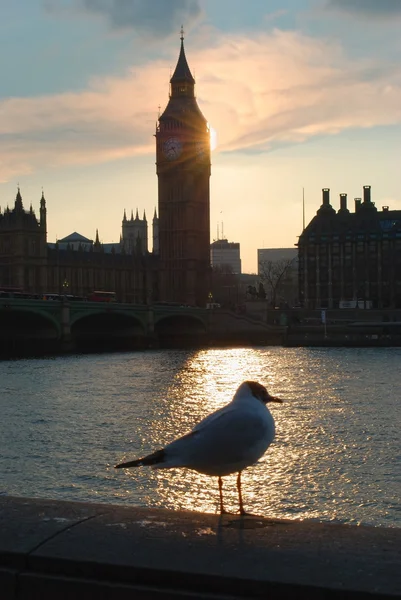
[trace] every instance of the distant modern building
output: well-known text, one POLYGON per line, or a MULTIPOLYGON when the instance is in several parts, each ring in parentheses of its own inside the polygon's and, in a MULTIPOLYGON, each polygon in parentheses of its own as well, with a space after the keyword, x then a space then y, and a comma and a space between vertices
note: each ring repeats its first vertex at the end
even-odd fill
POLYGON ((371 187, 366 185, 363 189, 363 200, 355 197, 355 212, 351 213, 347 207, 347 193, 340 194, 340 207, 337 213, 330 203, 330 190, 324 187, 322 203, 315 216, 301 234, 298 245, 300 302, 306 308, 333 308, 356 305, 376 308, 401 307, 401 210, 390 210, 388 206, 383 206, 379 211, 371 199, 371 187))
POLYGON ((285 261, 289 260, 294 261, 294 268, 297 268, 298 251, 296 247, 292 248, 272 248, 258 249, 257 252, 258 270, 258 274, 260 275, 263 263, 270 261, 276 263, 279 261, 285 261))
POLYGON ((210 246, 211 266, 220 268, 229 267, 232 273, 237 274, 241 274, 240 243, 230 242, 226 239, 220 239, 212 242, 210 246))
POLYGON ((257 250, 258 270, 258 275, 264 286, 267 296, 268 301, 273 307, 280 306, 293 306, 298 304, 298 251, 295 246, 294 248, 266 248, 257 250))

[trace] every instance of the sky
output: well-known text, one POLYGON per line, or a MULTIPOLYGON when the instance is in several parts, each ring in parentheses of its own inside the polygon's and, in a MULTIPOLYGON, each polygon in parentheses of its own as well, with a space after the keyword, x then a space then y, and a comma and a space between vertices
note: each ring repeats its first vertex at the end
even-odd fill
POLYGON ((401 0, 109 0, 0 0, 2 50, 0 57, 0 207, 13 206, 19 184, 25 209, 32 205, 37 215, 43 187, 48 209, 48 241, 56 241, 75 231, 93 240, 98 229, 101 242, 119 241, 123 211, 145 213, 150 222, 157 206, 157 178, 155 168, 155 130, 158 114, 168 102, 170 76, 178 60, 181 24, 185 31, 185 53, 195 80, 198 105, 216 134, 217 145, 212 154, 211 199, 211 240, 224 237, 241 244, 242 272, 257 272, 257 248, 295 247, 303 225, 302 195, 304 190, 306 224, 312 219, 321 203, 321 188, 330 188, 332 206, 339 209, 339 193, 348 193, 348 207, 354 211, 354 197, 361 197, 363 185, 372 185, 372 199, 380 210, 384 204, 401 211, 401 0))

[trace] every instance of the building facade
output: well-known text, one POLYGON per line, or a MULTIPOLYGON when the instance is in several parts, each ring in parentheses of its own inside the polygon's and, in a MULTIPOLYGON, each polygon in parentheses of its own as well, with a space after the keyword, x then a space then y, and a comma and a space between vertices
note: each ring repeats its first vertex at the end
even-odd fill
POLYGON ((401 308, 401 210, 390 210, 387 205, 378 210, 371 199, 371 186, 363 186, 363 198, 355 198, 355 212, 350 212, 347 206, 347 194, 340 194, 340 207, 337 213, 330 203, 330 192, 328 188, 323 189, 323 197, 322 204, 316 215, 300 235, 298 246, 300 303, 307 308, 334 308, 358 305, 365 308, 401 308))
POLYGON ((40 202, 40 216, 38 220, 31 206, 29 212, 24 209, 19 187, 13 209, 7 208, 0 216, 0 290, 18 290, 28 295, 67 294, 85 298, 95 290, 114 291, 119 301, 143 304, 160 300, 158 288, 159 266, 157 257, 143 250, 141 244, 127 245, 122 235, 119 243, 104 244, 100 242, 98 231, 94 241, 75 232, 54 243, 48 243, 46 231, 47 214, 46 203, 43 193, 40 202))
POLYGON ((212 268, 229 268, 233 274, 241 274, 241 272, 240 243, 230 242, 226 239, 220 239, 210 243, 210 256, 212 268))
POLYGON ((47 284, 47 235, 46 231, 47 223, 46 203, 43 193, 40 202, 40 217, 38 221, 31 205, 29 212, 24 210, 22 198, 19 187, 17 193, 13 209, 6 208, 4 212, 0 212, 0 285, 6 287, 13 287, 23 289, 44 289, 47 284))
POLYGON ((134 219, 132 210, 131 212, 131 217, 128 221, 125 210, 122 223, 122 234, 121 243, 124 248, 125 252, 130 253, 137 251, 141 254, 145 254, 148 250, 148 226, 145 212, 144 210, 143 219, 139 218, 138 208, 134 219))
POLYGON ((156 130, 156 159, 158 182, 158 216, 155 209, 153 220, 153 252, 148 252, 148 224, 145 213, 139 218, 138 210, 128 219, 124 210, 120 240, 116 243, 100 243, 98 231, 94 241, 76 232, 54 243, 47 243, 47 224, 46 203, 43 193, 40 202, 40 218, 37 219, 32 208, 28 211, 24 209, 19 188, 13 208, 0 213, 0 288, 16 288, 28 294, 71 294, 77 296, 86 296, 95 290, 115 291, 118 300, 124 302, 149 303, 162 300, 197 306, 205 306, 210 292, 210 199, 209 182, 211 169, 210 158, 210 133, 208 125, 198 106, 194 92, 195 82, 186 60, 182 31, 180 52, 176 68, 170 82, 170 96, 166 109, 159 117, 156 130))
POLYGON ((210 288, 210 188, 209 183, 211 170, 210 153, 210 131, 206 120, 200 110, 195 97, 195 82, 186 60, 182 31, 181 38, 181 48, 176 68, 170 80, 170 97, 166 108, 159 118, 156 130, 156 161, 158 181, 158 221, 160 268, 160 293, 163 300, 192 305, 205 306, 210 288))
POLYGON ((270 261, 274 263, 290 261, 297 265, 298 257, 298 251, 296 247, 292 248, 265 248, 257 250, 258 274, 260 275, 262 270, 265 263, 270 261))

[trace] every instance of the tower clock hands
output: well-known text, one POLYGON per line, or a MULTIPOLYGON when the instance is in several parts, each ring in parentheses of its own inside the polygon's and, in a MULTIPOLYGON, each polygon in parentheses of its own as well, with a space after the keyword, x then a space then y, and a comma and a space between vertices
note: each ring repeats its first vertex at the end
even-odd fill
POLYGON ((182 152, 182 145, 179 139, 174 137, 170 137, 164 142, 163 147, 163 152, 165 156, 168 160, 173 160, 178 159, 182 152))

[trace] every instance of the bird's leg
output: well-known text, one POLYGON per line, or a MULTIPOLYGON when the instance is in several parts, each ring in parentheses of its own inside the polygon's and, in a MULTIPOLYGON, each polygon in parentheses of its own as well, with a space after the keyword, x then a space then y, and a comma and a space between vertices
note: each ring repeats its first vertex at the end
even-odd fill
POLYGON ((239 511, 241 516, 258 516, 251 513, 245 511, 242 499, 241 480, 241 470, 238 474, 237 481, 237 486, 239 498, 239 505, 240 511, 239 511))
POLYGON ((223 482, 221 476, 219 476, 218 479, 219 490, 220 498, 220 513, 223 514, 227 514, 227 512, 224 508, 223 501, 223 482))
POLYGON ((241 481, 241 471, 239 471, 237 479, 237 485, 239 500, 240 515, 245 515, 247 514, 244 508, 243 502, 242 500, 241 481))

